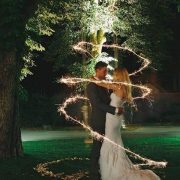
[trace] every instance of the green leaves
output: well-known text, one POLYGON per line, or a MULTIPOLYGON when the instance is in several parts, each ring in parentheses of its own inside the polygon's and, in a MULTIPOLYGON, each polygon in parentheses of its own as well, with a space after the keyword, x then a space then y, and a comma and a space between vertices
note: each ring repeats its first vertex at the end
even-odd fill
POLYGON ((30 19, 29 20, 27 25, 26 26, 26 30, 29 31, 36 33, 37 35, 44 36, 42 35, 51 36, 54 32, 54 31, 51 26, 58 23, 60 19, 61 18, 57 16, 57 14, 51 12, 51 11, 52 10, 47 7, 43 7, 41 4, 40 6, 39 4, 38 9, 35 14, 35 16, 30 19))
POLYGON ((52 36, 55 31, 54 32, 53 26, 59 22, 60 18, 56 13, 52 12, 52 5, 50 0, 48 3, 45 3, 39 4, 38 8, 33 17, 31 17, 26 25, 26 41, 25 39, 26 50, 24 53, 23 62, 24 60, 24 66, 21 71, 21 75, 20 79, 22 80, 23 79, 28 75, 34 74, 30 71, 30 69, 31 67, 35 65, 33 59, 37 52, 41 52, 45 51, 45 48, 42 42, 43 42, 43 37, 48 36, 52 36))
MULTIPOLYGON (((28 68, 35 64, 33 61, 34 57, 42 56, 46 60, 54 62, 54 70, 57 70, 61 67, 68 67, 75 63, 75 66, 83 66, 82 57, 72 51, 72 45, 76 44, 78 41, 85 40, 90 41, 90 36, 94 32, 99 32, 99 30, 103 30, 104 36, 109 37, 108 42, 112 43, 115 42, 113 38, 115 34, 117 38, 117 43, 131 48, 137 52, 144 54, 157 64, 170 60, 171 56, 168 50, 168 45, 166 44, 173 42, 173 34, 172 29, 168 28, 166 24, 174 20, 175 15, 171 8, 176 3, 178 2, 167 0, 160 3, 154 0, 150 1, 138 0, 104 0, 99 3, 94 0, 65 0, 50 0, 48 1, 44 1, 39 4, 38 8, 33 17, 31 17, 26 25, 26 36, 24 58, 23 57, 25 69, 22 70, 22 74, 30 74, 28 68)), ((10 47, 13 41, 14 45, 17 40, 13 37, 22 38, 22 33, 19 29, 21 24, 17 22, 17 26, 13 25, 14 31, 9 31, 8 27, 2 31, 0 26, 0 31, 5 36, 0 38, 7 39, 7 43, 10 47)), ((15 5, 15 1, 10 5, 10 0, 2 3, 9 3, 7 15, 10 11, 12 15, 0 23, 9 24, 12 22, 19 21, 23 17, 19 14, 19 9, 22 4, 12 11, 9 10, 15 5), (14 16, 15 13, 19 16, 14 16)), ((7 13, 4 9, 0 14, 7 13)), ((78 70, 78 73, 83 71, 78 70)))
POLYGON ((88 33, 92 33, 96 32, 101 29, 106 32, 110 33, 113 32, 113 26, 118 20, 116 13, 117 10, 110 7, 111 6, 104 5, 100 5, 96 3, 84 2, 82 12, 83 10, 82 16, 80 22, 83 29, 83 31, 87 32, 88 33))
POLYGON ((38 43, 30 38, 29 36, 26 40, 26 42, 25 42, 27 46, 28 46, 30 51, 36 50, 37 51, 43 51, 46 49, 39 43, 38 43))

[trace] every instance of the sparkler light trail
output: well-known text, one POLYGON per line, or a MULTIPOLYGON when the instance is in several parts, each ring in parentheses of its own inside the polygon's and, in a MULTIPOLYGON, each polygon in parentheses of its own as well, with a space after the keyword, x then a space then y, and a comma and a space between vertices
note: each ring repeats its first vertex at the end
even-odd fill
MULTIPOLYGON (((147 165, 157 167, 166 167, 167 163, 168 162, 157 162, 140 156, 140 155, 133 152, 123 147, 122 147, 106 137, 94 131, 88 126, 76 119, 68 115, 65 109, 66 109, 68 105, 73 103, 80 99, 83 100, 89 100, 87 99, 89 98, 78 95, 77 96, 71 97, 66 100, 63 104, 63 105, 59 107, 58 111, 63 114, 64 114, 66 119, 69 120, 73 121, 79 124, 84 128, 88 130, 92 136, 98 140, 106 140, 119 148, 123 149, 127 152, 134 156, 133 157, 138 159, 144 162, 144 164, 139 164, 139 166, 142 165, 147 165)), ((141 89, 142 93, 143 93, 142 96, 134 97, 133 100, 142 98, 142 99, 147 97, 151 92, 151 89, 145 86, 139 85, 123 82, 118 82, 102 81, 107 84, 124 85, 129 86, 141 89)), ((138 57, 143 61, 142 65, 139 70, 135 71, 128 76, 132 76, 140 72, 144 69, 150 64, 149 60, 139 55, 132 50, 128 48, 124 47, 121 47, 117 45, 103 45, 103 47, 112 48, 116 48, 129 51, 138 57)), ((99 83, 103 83, 100 81, 87 79, 81 78, 61 78, 61 79, 57 81, 60 83, 64 83, 68 85, 75 85, 79 83, 88 82, 99 83)), ((98 46, 91 43, 82 41, 73 47, 76 51, 78 51, 90 54, 85 47, 88 45, 93 46, 98 46)))
MULTIPOLYGON (((116 44, 108 45, 104 44, 103 46, 102 44, 102 47, 111 48, 115 48, 127 51, 133 54, 139 58, 142 62, 142 66, 137 70, 130 74, 128 75, 132 76, 135 75, 140 72, 144 70, 150 63, 150 60, 139 55, 131 49, 127 47, 122 47, 116 44)), ((96 46, 100 46, 89 42, 83 41, 82 41, 73 46, 73 49, 78 52, 85 54, 86 54, 86 53, 92 57, 91 53, 87 50, 87 46, 95 47, 96 46)))
POLYGON ((115 142, 108 138, 103 135, 99 134, 99 133, 92 130, 90 126, 86 125, 82 122, 81 122, 77 119, 74 118, 67 114, 66 110, 65 110, 68 106, 69 105, 79 100, 88 100, 88 98, 80 95, 76 95, 76 96, 68 98, 58 109, 58 113, 59 112, 65 115, 66 120, 69 120, 74 122, 80 125, 84 128, 89 131, 93 138, 94 138, 100 141, 105 140, 119 148, 120 148, 131 154, 135 159, 138 159, 144 162, 144 164, 139 164, 133 165, 136 167, 142 165, 146 165, 155 167, 162 168, 166 167, 167 163, 168 162, 161 161, 163 162, 159 162, 146 158, 143 157, 138 154, 135 153, 130 150, 123 147, 118 144, 115 143, 115 142))
POLYGON ((91 82, 99 84, 104 83, 108 85, 114 85, 112 84, 118 85, 123 84, 121 85, 130 86, 136 88, 142 89, 141 90, 143 94, 141 95, 143 96, 134 97, 133 100, 138 99, 143 99, 147 97, 151 92, 151 89, 147 87, 142 85, 138 85, 124 82, 116 82, 104 81, 106 80, 100 81, 94 80, 82 78, 62 78, 56 82, 60 83, 64 83, 68 85, 75 85, 79 83, 87 82, 91 82))
POLYGON ((79 179, 83 177, 88 177, 88 172, 80 171, 76 173, 69 175, 65 175, 64 172, 60 173, 56 173, 56 174, 49 170, 48 166, 51 165, 57 164, 61 163, 65 161, 75 161, 79 160, 77 161, 90 160, 87 158, 81 158, 76 157, 72 158, 67 158, 54 161, 43 163, 38 164, 34 169, 36 171, 42 175, 43 176, 48 176, 54 178, 56 178, 64 180, 70 180, 79 179))
MULTIPOLYGON (((76 123, 80 125, 85 129, 89 131, 93 138, 98 139, 96 140, 102 141, 104 140, 121 149, 122 149, 130 154, 133 158, 141 160, 144 163, 140 164, 134 164, 134 167, 138 167, 141 166, 146 165, 154 167, 162 168, 166 167, 167 163, 167 162, 162 161, 160 162, 149 159, 141 156, 122 146, 121 146, 105 136, 97 132, 93 131, 91 127, 85 124, 78 119, 75 118, 67 114, 66 109, 69 105, 77 102, 79 100, 88 101, 90 100, 86 97, 80 95, 76 95, 65 100, 63 104, 59 106, 58 111, 60 113, 64 115, 66 120, 68 120, 76 123)), ((115 48, 117 49, 126 51, 131 53, 137 57, 142 61, 141 67, 137 70, 136 70, 128 76, 132 76, 137 74, 141 72, 146 68, 147 68, 150 63, 149 59, 146 58, 139 55, 134 51, 131 49, 127 47, 123 47, 116 44, 106 45, 108 44, 98 45, 88 42, 82 41, 73 46, 73 49, 78 52, 83 54, 87 54, 88 56, 93 57, 90 51, 89 50, 93 47, 99 47, 99 46, 107 48, 115 48)), ((48 176, 56 178, 66 179, 78 179, 87 176, 87 172, 78 172, 74 174, 70 177, 64 176, 64 173, 60 173, 56 174, 51 171, 48 170, 48 165, 57 164, 55 163, 60 163, 66 160, 84 160, 81 158, 67 158, 55 161, 38 164, 35 169, 37 172, 41 173, 42 176, 48 176)), ((104 83, 117 86, 121 84, 122 85, 129 86, 140 89, 142 93, 142 95, 137 97, 133 97, 133 100, 138 99, 142 99, 147 98, 150 93, 151 93, 151 89, 145 86, 122 82, 115 82, 103 81, 103 83, 104 83)), ((60 83, 64 83, 68 85, 75 85, 79 83, 90 82, 97 83, 102 83, 102 81, 98 81, 94 80, 79 78, 61 78, 61 79, 57 81, 60 83)), ((117 10, 117 8, 115 4, 117 0, 113 0, 109 6, 107 7, 108 11, 112 11, 117 10)))
MULTIPOLYGON (((99 141, 103 141, 103 140, 107 141, 118 148, 122 149, 128 153, 134 158, 139 160, 143 162, 144 163, 138 164, 134 164, 134 168, 138 168, 142 166, 146 165, 159 168, 163 168, 167 166, 167 162, 163 161, 156 161, 143 157, 136 153, 122 146, 121 146, 105 136, 95 131, 93 131, 91 127, 85 124, 78 119, 75 118, 67 114, 66 109, 69 105, 77 102, 79 100, 88 101, 90 100, 86 97, 80 95, 76 95, 65 100, 63 104, 59 106, 58 111, 60 113, 64 115, 66 120, 68 120, 76 123, 80 125, 85 129, 88 130, 93 138, 99 140, 99 141)), ((80 78, 72 78, 68 77, 70 78, 62 78, 57 81, 59 83, 64 83, 68 85, 75 85, 79 83, 90 82, 97 83, 95 84, 101 83, 99 84, 104 83, 108 85, 113 85, 117 87, 119 86, 117 85, 122 85, 129 86, 140 89, 142 93, 142 95, 137 97, 133 97, 133 100, 147 98, 150 93, 151 93, 151 89, 147 87, 142 85, 134 84, 123 82, 98 81, 96 80, 80 78)), ((65 160, 82 160, 82 158, 67 158, 63 160, 59 160, 45 163, 38 164, 34 169, 38 172, 43 176, 48 176, 56 178, 67 179, 81 178, 86 176, 87 177, 88 172, 78 172, 69 176, 64 175, 64 173, 60 173, 56 174, 51 171, 48 170, 48 165, 50 165, 63 162, 65 160)), ((118 49, 127 51, 133 54, 139 58, 142 62, 142 64, 140 68, 129 75, 129 76, 133 76, 147 68, 150 63, 149 59, 143 57, 139 55, 131 49, 126 47, 122 47, 116 44, 111 44, 113 45, 102 45, 102 47, 111 48, 116 48, 118 49)), ((96 46, 100 46, 88 42, 82 41, 72 47, 74 50, 84 54, 88 54, 89 56, 93 57, 89 51, 87 50, 89 49, 96 46)))

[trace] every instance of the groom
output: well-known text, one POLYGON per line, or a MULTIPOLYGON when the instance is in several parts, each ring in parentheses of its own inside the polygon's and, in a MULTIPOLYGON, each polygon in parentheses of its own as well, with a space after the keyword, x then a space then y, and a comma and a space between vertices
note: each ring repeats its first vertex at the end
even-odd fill
MULTIPOLYGON (((105 88, 99 86, 94 83, 89 83, 87 87, 87 95, 90 101, 92 109, 90 121, 90 125, 93 130, 103 135, 105 134, 105 127, 106 113, 116 114, 120 115, 122 113, 123 109, 120 107, 113 107, 109 105, 110 103, 110 93, 112 93, 105 88)), ((102 144, 102 142, 95 139, 94 138, 91 154, 90 175, 90 179, 93 180, 100 180, 101 176, 99 172, 99 163, 100 151, 102 144)), ((95 71, 96 73, 94 77, 94 80, 105 80, 106 76, 108 72, 107 65, 105 62, 99 61, 95 66, 95 71)))

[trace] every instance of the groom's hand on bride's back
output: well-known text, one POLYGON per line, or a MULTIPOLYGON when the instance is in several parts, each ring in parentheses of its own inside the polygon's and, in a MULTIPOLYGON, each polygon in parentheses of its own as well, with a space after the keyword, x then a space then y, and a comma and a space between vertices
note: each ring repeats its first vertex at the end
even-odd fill
POLYGON ((116 113, 117 115, 121 115, 124 111, 125 110, 121 107, 117 107, 119 108, 116 108, 116 113))

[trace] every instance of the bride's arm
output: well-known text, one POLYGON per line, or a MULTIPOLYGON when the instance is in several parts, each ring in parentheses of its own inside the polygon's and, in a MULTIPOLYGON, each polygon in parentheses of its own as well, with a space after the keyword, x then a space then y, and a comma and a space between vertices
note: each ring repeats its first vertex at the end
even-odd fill
POLYGON ((121 88, 121 85, 119 84, 114 84, 110 82, 105 81, 103 82, 104 81, 99 81, 92 79, 94 83, 95 83, 99 86, 109 89, 116 91, 117 90, 121 88))

